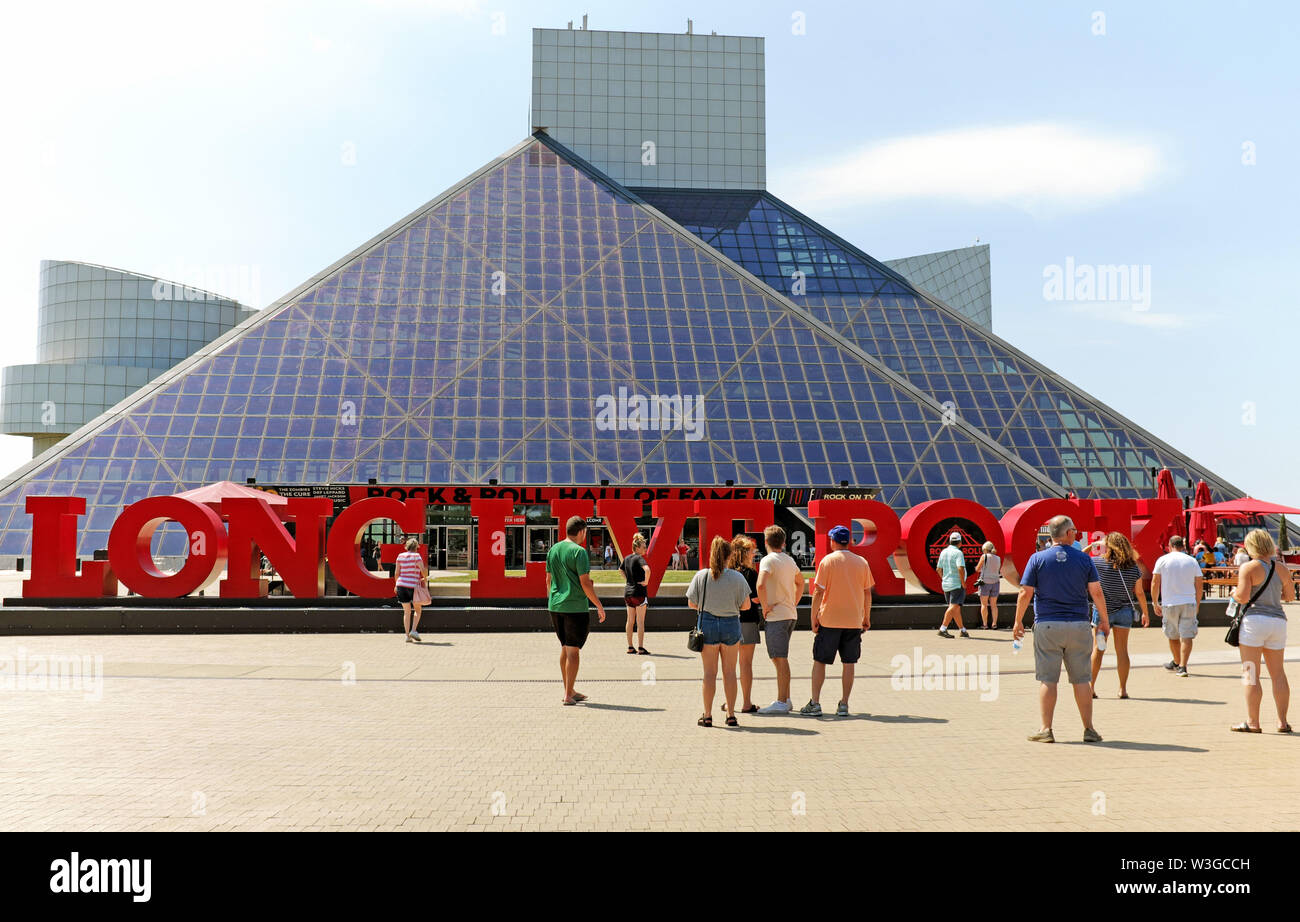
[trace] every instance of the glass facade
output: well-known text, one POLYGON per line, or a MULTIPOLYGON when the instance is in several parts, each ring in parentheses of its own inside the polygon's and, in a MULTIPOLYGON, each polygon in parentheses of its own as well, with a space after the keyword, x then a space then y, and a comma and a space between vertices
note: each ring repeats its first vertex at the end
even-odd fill
POLYGON ((233 300, 152 277, 85 263, 46 260, 41 263, 38 320, 37 363, 4 367, 0 382, 0 432, 33 437, 35 455, 96 418, 163 372, 237 325, 254 311, 233 300))
POLYGON ((917 288, 929 293, 985 330, 992 331, 992 305, 990 249, 988 245, 976 245, 970 247, 883 261, 884 265, 895 270, 917 288))
POLYGON ((22 509, 25 495, 70 494, 88 498, 79 551, 86 555, 105 546, 110 525, 125 503, 222 479, 285 483, 485 483, 723 483, 808 486, 840 483, 882 488, 881 498, 899 509, 933 497, 969 496, 997 510, 1051 492, 1054 484, 849 341, 829 331, 629 194, 540 135, 369 243, 328 275, 263 311, 233 339, 206 348, 150 383, 129 408, 76 436, 0 485, 0 556, 29 554, 31 521, 22 509), (598 427, 597 403, 621 390, 645 397, 701 397, 704 403, 701 439, 677 428, 608 430, 598 427))
POLYGON ((691 191, 639 188, 635 193, 793 301, 896 373, 1046 475, 1061 489, 1098 497, 1154 497, 1153 468, 1169 467, 1179 485, 1204 477, 1218 496, 1242 491, 1191 463, 1138 427, 1027 358, 978 325, 919 291, 898 274, 766 192, 691 191))

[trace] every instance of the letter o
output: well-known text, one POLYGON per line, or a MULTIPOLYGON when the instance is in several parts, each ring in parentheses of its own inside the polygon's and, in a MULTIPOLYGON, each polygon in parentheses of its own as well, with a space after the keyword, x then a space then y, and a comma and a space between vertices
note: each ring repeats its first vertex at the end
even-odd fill
MULTIPOLYGON (((934 566, 929 562, 926 544, 926 538, 931 529, 944 519, 955 518, 967 520, 996 544, 1000 543, 1001 527, 999 522, 988 509, 973 500, 955 498, 924 502, 910 509, 901 520, 902 541, 900 554, 896 554, 896 561, 903 572, 932 593, 942 594, 942 581, 934 566)), ((966 586, 968 590, 979 575, 968 570, 966 586)))
POLYGON ((207 506, 174 496, 145 498, 128 506, 115 522, 109 535, 108 552, 112 570, 128 588, 147 598, 176 598, 185 596, 212 583, 224 567, 227 555, 227 533, 219 515, 207 506), (169 520, 178 522, 187 532, 187 560, 177 573, 166 575, 159 569, 151 553, 152 538, 160 525, 169 520), (192 536, 198 533, 204 536, 201 552, 194 552, 192 536))

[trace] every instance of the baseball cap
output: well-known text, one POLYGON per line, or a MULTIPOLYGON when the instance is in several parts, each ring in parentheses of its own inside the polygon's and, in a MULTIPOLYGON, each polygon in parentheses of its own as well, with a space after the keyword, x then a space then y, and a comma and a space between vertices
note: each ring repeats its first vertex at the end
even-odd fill
POLYGON ((851 539, 851 532, 848 527, 841 525, 837 525, 830 529, 828 536, 832 542, 839 544, 848 544, 851 539))
POLYGON ((960 543, 962 540, 962 535, 958 532, 952 532, 949 537, 949 543, 952 544, 960 543))

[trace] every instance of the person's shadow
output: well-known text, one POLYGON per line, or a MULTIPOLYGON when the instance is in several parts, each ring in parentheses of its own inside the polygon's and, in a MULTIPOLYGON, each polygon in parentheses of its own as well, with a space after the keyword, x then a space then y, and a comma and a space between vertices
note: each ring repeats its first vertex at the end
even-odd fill
MULTIPOLYGON (((746 723, 734 728, 730 728, 722 724, 723 729, 739 730, 743 732, 765 734, 780 734, 800 736, 819 735, 818 731, 806 728, 783 726, 763 726, 746 723)), ((715 723, 715 727, 720 725, 715 723)))
POLYGON ((630 712, 663 712, 666 708, 652 707, 644 707, 625 705, 619 705, 594 702, 590 700, 578 702, 578 706, 583 707, 601 710, 610 710, 630 712))
POLYGON ((1092 746, 1110 749, 1152 752, 1179 752, 1200 753, 1209 752, 1206 748, 1179 745, 1175 744, 1147 743, 1118 740, 1104 740, 1098 743, 1085 743, 1081 740, 1058 740, 1057 743, 1092 746))

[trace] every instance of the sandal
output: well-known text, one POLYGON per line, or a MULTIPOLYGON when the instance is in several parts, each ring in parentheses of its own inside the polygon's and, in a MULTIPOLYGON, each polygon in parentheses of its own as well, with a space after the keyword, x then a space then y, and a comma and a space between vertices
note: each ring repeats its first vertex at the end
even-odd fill
POLYGON ((1121 700, 1128 699, 1129 699, 1129 694, 1128 696, 1127 692, 1122 692, 1119 697, 1121 700))
POLYGON ((753 704, 742 708, 740 713, 756 713, 759 709, 757 705, 753 704))
POLYGON ((626 653, 630 655, 635 655, 637 651, 634 647, 629 645, 627 649, 626 653))
POLYGON ((576 705, 577 702, 574 699, 565 697, 561 703, 565 706, 571 706, 576 705))
POLYGON ((1277 733, 1290 734, 1294 732, 1290 724, 1286 724, 1278 729, 1277 733))
POLYGON ((733 712, 727 717, 725 722, 728 727, 738 727, 738 721, 733 712))
POLYGON ((713 727, 712 716, 703 716, 697 720, 697 726, 704 727, 713 727))
POLYGON ((1261 733, 1262 729, 1258 727, 1250 727, 1247 723, 1243 722, 1238 724, 1234 725, 1229 728, 1231 732, 1261 733))
POLYGON ((645 647, 640 647, 635 651, 640 655, 650 655, 649 651, 645 647))
POLYGON ((582 702, 587 700, 589 698, 584 694, 573 692, 572 699, 576 702, 582 702))

